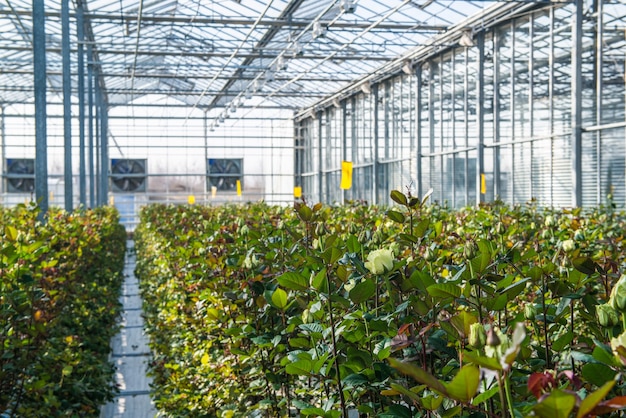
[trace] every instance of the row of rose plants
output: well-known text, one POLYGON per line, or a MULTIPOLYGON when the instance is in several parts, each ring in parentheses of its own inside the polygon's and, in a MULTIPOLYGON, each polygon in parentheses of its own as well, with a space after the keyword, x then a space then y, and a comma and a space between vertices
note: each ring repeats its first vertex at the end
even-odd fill
POLYGON ((288 208, 272 207, 261 203, 218 207, 157 205, 144 207, 136 234, 137 264, 152 352, 153 397, 163 416, 311 416, 330 417, 367 416, 390 417, 586 417, 619 412, 626 404, 626 387, 622 375, 626 361, 626 280, 623 276, 625 216, 609 207, 586 211, 542 209, 533 204, 511 207, 500 204, 452 210, 394 190, 391 195, 396 205, 386 209, 356 203, 338 207, 306 204, 303 200, 288 208))
POLYGON ((110 340, 117 328, 116 322, 122 310, 118 300, 121 287, 126 240, 125 229, 120 225, 118 213, 113 208, 101 208, 70 213, 52 208, 42 220, 37 205, 20 205, 13 208, 0 208, 0 417, 98 417, 100 405, 112 399, 117 390, 114 380, 114 367, 109 360, 110 340))

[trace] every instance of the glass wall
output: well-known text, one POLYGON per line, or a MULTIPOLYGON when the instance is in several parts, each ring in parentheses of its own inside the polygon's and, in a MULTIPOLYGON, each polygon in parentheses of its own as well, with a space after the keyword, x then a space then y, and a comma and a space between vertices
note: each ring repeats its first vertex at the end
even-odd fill
MULTIPOLYGON (((416 48, 411 75, 398 69, 371 84, 372 94, 354 93, 341 99, 345 106, 324 109, 337 117, 326 117, 325 122, 339 124, 346 117, 347 133, 327 127, 322 142, 328 137, 334 145, 341 144, 334 135, 344 135, 347 152, 342 158, 355 162, 355 184, 343 197, 389 204, 389 190, 398 189, 423 194, 433 188, 432 200, 456 207, 500 199, 511 204, 522 204, 534 200, 548 206, 596 205, 605 203, 609 194, 620 205, 626 204, 626 129, 625 110, 626 4, 616 0, 596 0, 577 3, 522 5, 507 17, 494 18, 490 26, 473 27, 473 45, 462 47, 453 35, 425 50, 416 48), (581 7, 582 20, 577 19, 577 7, 581 7)), ((304 185, 305 193, 312 193, 316 200, 336 202, 337 193, 328 188, 320 194, 304 185)), ((313 177, 324 175, 329 170, 338 170, 341 161, 333 159, 330 167, 325 160, 313 177)), ((303 159, 311 158, 315 148, 301 149, 303 159)), ((299 124, 313 127, 313 121, 304 118, 299 124)))

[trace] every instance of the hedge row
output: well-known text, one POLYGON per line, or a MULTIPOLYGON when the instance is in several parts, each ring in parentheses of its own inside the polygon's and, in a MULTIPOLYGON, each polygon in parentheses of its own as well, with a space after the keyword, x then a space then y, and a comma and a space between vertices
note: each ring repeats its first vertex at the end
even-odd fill
POLYGON ((38 209, 34 206, 21 205, 12 209, 0 208, 0 339, 0 416, 7 417, 97 417, 102 404, 112 399, 117 389, 114 383, 114 366, 109 362, 110 340, 117 328, 116 324, 121 308, 118 298, 121 287, 126 238, 125 229, 119 224, 118 213, 112 208, 102 208, 73 213, 51 210, 43 223, 37 221, 38 209))
POLYGON ((626 278, 619 280, 624 269, 624 217, 609 207, 590 211, 541 209, 531 204, 512 208, 499 204, 455 211, 394 191, 391 197, 398 204, 389 210, 357 204, 339 207, 307 206, 303 201, 288 209, 258 204, 216 207, 154 205, 144 208, 136 234, 137 266, 153 353, 154 399, 163 416, 303 416, 346 417, 351 409, 365 416, 391 417, 506 416, 583 417, 620 410, 626 403, 625 383, 621 377, 626 361, 626 338, 622 321, 626 307, 626 278))

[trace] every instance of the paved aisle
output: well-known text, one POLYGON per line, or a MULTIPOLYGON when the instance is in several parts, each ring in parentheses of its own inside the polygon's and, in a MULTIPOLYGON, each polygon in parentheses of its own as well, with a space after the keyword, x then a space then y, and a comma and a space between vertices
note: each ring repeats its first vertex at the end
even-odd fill
POLYGON ((113 348, 112 358, 117 368, 117 382, 120 386, 120 392, 114 401, 104 406, 101 414, 101 418, 153 418, 157 414, 149 396, 150 380, 146 375, 147 364, 150 354, 147 339, 143 332, 142 303, 139 293, 138 282, 134 275, 135 259, 133 241, 128 241, 128 249, 124 271, 125 281, 122 288, 121 300, 123 304, 123 313, 120 332, 113 339, 111 343, 113 348))

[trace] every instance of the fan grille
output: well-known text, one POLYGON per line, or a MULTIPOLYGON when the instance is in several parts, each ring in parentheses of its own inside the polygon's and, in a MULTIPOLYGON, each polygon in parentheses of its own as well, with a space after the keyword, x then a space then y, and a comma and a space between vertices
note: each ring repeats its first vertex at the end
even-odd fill
POLYGON ((208 184, 209 188, 214 187, 220 191, 235 191, 237 187, 237 181, 239 181, 243 188, 243 159, 209 159, 207 168, 208 184))
POLYGON ((32 193, 35 188, 35 164, 34 159, 6 159, 6 167, 7 191, 10 193, 32 193))
POLYGON ((112 190, 115 192, 143 192, 146 188, 146 160, 138 159, 111 159, 111 178, 112 190))

